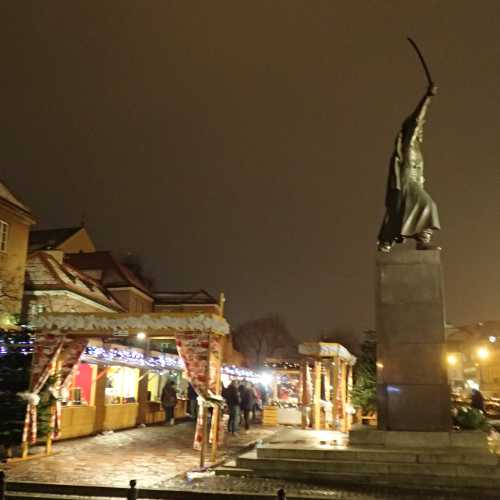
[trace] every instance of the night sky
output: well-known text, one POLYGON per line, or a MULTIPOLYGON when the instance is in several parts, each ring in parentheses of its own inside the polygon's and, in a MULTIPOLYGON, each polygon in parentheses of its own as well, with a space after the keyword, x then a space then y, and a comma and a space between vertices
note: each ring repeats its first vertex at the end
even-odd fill
POLYGON ((85 213, 86 224, 99 249, 140 255, 158 290, 205 289, 227 293, 227 317, 233 324, 269 313, 282 314, 296 339, 313 338, 328 330, 359 331, 374 327, 373 284, 376 236, 382 216, 387 167, 396 133, 425 90, 426 79, 406 36, 414 36, 424 53, 440 90, 428 113, 424 147, 426 187, 438 204, 443 229, 436 240, 442 245, 448 321, 456 324, 500 318, 500 35, 500 3, 496 1, 321 1, 317 0, 41 1, 5 1, 0 8, 1 99, 0 176, 32 209, 41 227, 77 226, 85 213))

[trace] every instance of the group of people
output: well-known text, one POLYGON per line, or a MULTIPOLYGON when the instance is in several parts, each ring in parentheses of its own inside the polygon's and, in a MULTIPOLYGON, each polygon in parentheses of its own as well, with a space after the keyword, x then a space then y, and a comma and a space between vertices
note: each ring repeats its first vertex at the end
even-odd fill
POLYGON ((234 435, 239 429, 240 423, 243 422, 246 430, 250 428, 251 417, 255 422, 257 410, 261 410, 266 403, 267 395, 265 388, 257 386, 250 382, 232 380, 230 384, 222 390, 222 395, 226 400, 229 411, 228 432, 234 435))
MULTIPOLYGON (((230 384, 222 390, 222 395, 225 399, 229 410, 229 417, 228 430, 232 435, 239 431, 240 424, 244 422, 245 430, 249 430, 251 421, 256 421, 256 415, 263 407, 267 402, 267 393, 264 386, 245 381, 232 380, 230 384)), ((161 397, 161 403, 165 413, 165 425, 174 425, 174 412, 177 401, 177 393, 174 381, 167 381, 162 390, 161 397)), ((188 411, 193 419, 196 419, 197 407, 197 396, 193 387, 189 384, 188 393, 189 404, 188 411)))

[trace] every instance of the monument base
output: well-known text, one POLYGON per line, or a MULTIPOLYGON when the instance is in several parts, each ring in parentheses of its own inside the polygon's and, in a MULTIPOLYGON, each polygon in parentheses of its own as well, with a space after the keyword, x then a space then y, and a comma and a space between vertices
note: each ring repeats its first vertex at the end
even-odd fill
POLYGON ((331 485, 344 484, 372 487, 376 486, 417 489, 420 496, 425 491, 443 490, 459 494, 465 492, 473 498, 484 498, 490 495, 497 499, 500 489, 500 470, 499 457, 488 450, 486 434, 480 431, 418 432, 380 431, 369 429, 355 429, 350 435, 351 441, 347 443, 344 434, 333 431, 319 431, 288 429, 275 434, 270 440, 216 469, 216 474, 226 475, 297 480, 331 485))
POLYGON ((357 447, 377 447, 393 449, 403 448, 408 449, 421 449, 430 450, 434 449, 455 451, 457 450, 469 452, 481 452, 490 453, 486 433, 482 431, 457 431, 435 432, 405 431, 390 431, 380 430, 363 426, 354 426, 349 433, 349 445, 357 447))

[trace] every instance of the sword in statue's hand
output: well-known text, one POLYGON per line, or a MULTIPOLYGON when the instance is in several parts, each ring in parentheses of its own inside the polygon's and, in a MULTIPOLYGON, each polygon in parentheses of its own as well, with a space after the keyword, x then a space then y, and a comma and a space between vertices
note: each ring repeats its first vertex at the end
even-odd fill
POLYGON ((437 87, 433 81, 427 64, 420 50, 415 42, 412 38, 408 37, 408 40, 416 52, 419 58, 427 78, 428 82, 428 93, 434 96, 437 92, 437 87))

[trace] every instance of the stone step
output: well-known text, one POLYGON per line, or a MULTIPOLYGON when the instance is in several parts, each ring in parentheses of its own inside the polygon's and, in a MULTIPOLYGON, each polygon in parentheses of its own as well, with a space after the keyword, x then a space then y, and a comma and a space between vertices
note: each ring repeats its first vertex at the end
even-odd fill
POLYGON ((363 463, 344 461, 318 461, 291 459, 278 460, 272 459, 258 459, 255 451, 244 454, 236 460, 236 467, 228 467, 224 473, 228 475, 242 475, 238 469, 245 471, 243 475, 256 477, 271 478, 310 482, 317 484, 334 485, 343 485, 388 486, 396 488, 425 489, 444 489, 452 491, 471 491, 475 493, 482 492, 476 498, 491 497, 498 498, 500 489, 500 467, 484 466, 479 465, 461 466, 450 464, 425 464, 363 463))
POLYGON ((499 461, 497 456, 487 451, 483 452, 478 451, 450 449, 438 450, 371 449, 361 448, 349 448, 345 449, 333 448, 308 448, 294 447, 288 448, 268 446, 257 447, 257 457, 265 459, 295 459, 341 461, 374 462, 391 463, 454 464, 497 465, 499 461))
POLYGON ((238 467, 235 460, 231 460, 226 462, 222 465, 216 468, 215 469, 215 475, 227 475, 240 477, 249 476, 253 475, 253 470, 240 467, 238 467))
POLYGON ((323 460, 258 458, 255 450, 238 457, 236 464, 237 468, 252 469, 256 475, 262 475, 266 477, 279 477, 279 473, 285 478, 292 478, 298 474, 306 474, 308 477, 315 474, 332 475, 346 474, 356 476, 381 476, 428 477, 447 478, 452 481, 458 478, 479 479, 482 484, 486 479, 496 486, 500 487, 500 466, 469 464, 425 463, 364 462, 345 460, 323 460))

